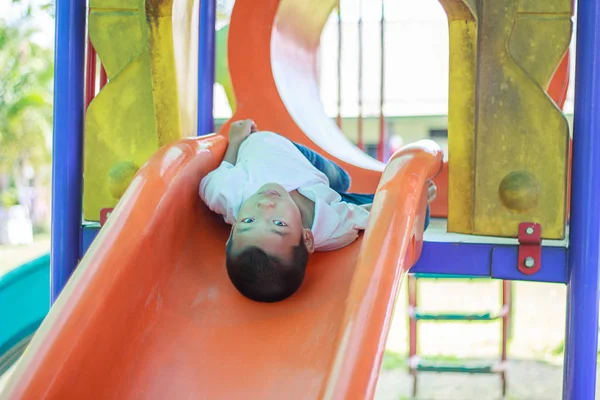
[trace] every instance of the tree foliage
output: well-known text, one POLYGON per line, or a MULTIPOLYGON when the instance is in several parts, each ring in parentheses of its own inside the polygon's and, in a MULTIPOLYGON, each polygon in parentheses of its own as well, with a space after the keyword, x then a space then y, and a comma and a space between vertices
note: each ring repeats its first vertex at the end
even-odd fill
POLYGON ((42 45, 34 38, 41 33, 35 22, 36 13, 49 12, 46 4, 18 4, 24 2, 14 1, 23 9, 19 16, 10 20, 0 17, 0 174, 7 175, 18 181, 22 180, 22 175, 27 167, 37 168, 49 165, 51 134, 52 108, 53 50, 42 45))

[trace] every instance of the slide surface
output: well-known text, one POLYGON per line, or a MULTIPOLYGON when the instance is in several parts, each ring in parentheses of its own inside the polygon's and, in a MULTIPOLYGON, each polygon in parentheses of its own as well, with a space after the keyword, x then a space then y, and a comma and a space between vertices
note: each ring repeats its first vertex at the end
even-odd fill
POLYGON ((0 277, 0 376, 19 358, 37 329, 45 317, 50 307, 50 254, 45 254, 8 272, 0 277))
MULTIPOLYGON (((138 174, 30 344, 0 398, 19 399, 84 399, 128 398, 151 399, 222 399, 243 398, 256 399, 369 398, 373 395, 398 287, 404 275, 420 255, 425 204, 424 179, 434 177, 443 165, 440 150, 428 142, 404 149, 392 159, 382 176, 384 165, 360 153, 342 134, 321 107, 317 73, 319 36, 337 0, 263 0, 258 8, 254 0, 237 0, 231 23, 229 54, 232 82, 238 106, 234 119, 253 118, 261 128, 276 131, 338 161, 352 174, 354 191, 378 191, 369 228, 362 238, 346 249, 312 256, 305 283, 298 293, 282 303, 258 304, 241 297, 227 280, 223 255, 229 228, 203 205, 197 195, 199 180, 221 160, 227 141, 222 135, 182 142, 162 148, 138 174)), ((446 185, 439 185, 442 189, 432 215, 446 215, 446 185)), ((563 103, 566 85, 554 86, 560 99, 563 103)), ((568 57, 558 70, 568 72, 568 57)), ((568 82, 568 73, 555 81, 568 82)), ((447 179, 447 169, 439 176, 447 179)))
POLYGON ((373 396, 399 283, 420 254, 426 201, 426 179, 434 177, 442 167, 442 152, 433 142, 425 141, 405 148, 396 154, 383 173, 366 233, 354 244, 338 251, 315 254, 310 260, 305 283, 295 295, 285 301, 272 304, 255 303, 241 296, 228 281, 224 263, 224 251, 229 229, 219 216, 212 214, 197 196, 200 179, 221 161, 228 139, 214 135, 200 139, 188 139, 164 147, 140 170, 24 353, 0 399, 222 399, 245 398, 259 399, 368 398, 373 396))

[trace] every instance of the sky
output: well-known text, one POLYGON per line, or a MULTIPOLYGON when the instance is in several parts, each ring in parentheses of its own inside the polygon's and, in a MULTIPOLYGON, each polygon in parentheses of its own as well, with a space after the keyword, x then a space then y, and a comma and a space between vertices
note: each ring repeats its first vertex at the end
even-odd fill
MULTIPOLYGON (((446 115, 448 110, 448 86, 449 64, 448 32, 446 15, 438 0, 385 0, 385 51, 384 114, 391 116, 432 115, 446 115)), ((381 0, 363 0, 362 4, 363 14, 363 115, 372 116, 379 115, 381 54, 380 47, 381 0)), ((358 114, 358 69, 359 63, 358 28, 356 22, 358 18, 361 0, 342 0, 342 75, 341 79, 342 93, 342 116, 353 116, 358 114)), ((337 85, 338 35, 337 16, 332 15, 322 34, 320 62, 321 95, 327 114, 333 116, 337 114, 337 85)), ((574 75, 574 42, 572 48, 571 83, 564 112, 573 113, 574 75)))

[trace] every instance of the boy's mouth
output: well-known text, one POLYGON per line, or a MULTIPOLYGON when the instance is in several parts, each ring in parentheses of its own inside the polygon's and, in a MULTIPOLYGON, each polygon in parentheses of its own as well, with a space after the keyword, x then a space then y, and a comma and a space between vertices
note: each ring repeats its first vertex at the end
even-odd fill
POLYGON ((267 190, 260 193, 260 194, 265 196, 272 197, 281 197, 281 196, 278 191, 272 190, 267 190))

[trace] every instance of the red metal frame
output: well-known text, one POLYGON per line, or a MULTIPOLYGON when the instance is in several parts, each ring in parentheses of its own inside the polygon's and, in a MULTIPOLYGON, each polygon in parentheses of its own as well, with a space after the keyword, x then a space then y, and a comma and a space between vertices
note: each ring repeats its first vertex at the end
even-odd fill
POLYGON ((416 319, 410 317, 412 316, 418 305, 418 289, 417 280, 413 275, 409 275, 407 283, 408 291, 409 313, 409 372, 413 378, 413 387, 412 396, 416 398, 417 388, 417 379, 418 371, 414 368, 412 363, 417 354, 418 338, 418 327, 416 319))
MULTIPOLYGON (((408 293, 409 338, 409 358, 408 369, 413 378, 412 396, 416 397, 418 386, 418 371, 415 364, 418 360, 417 352, 418 340, 418 322, 414 316, 416 313, 418 305, 418 279, 413 275, 408 275, 407 289, 408 293)), ((503 280, 501 289, 502 303, 502 336, 500 360, 500 364, 495 372, 500 374, 502 395, 505 396, 507 389, 507 378, 506 369, 508 341, 511 335, 512 301, 512 281, 503 280)))
POLYGON ((92 101, 98 93, 105 85, 108 81, 107 75, 105 70, 98 59, 97 54, 90 39, 88 33, 86 47, 86 62, 84 72, 84 79, 85 83, 84 90, 84 106, 86 111, 92 101), (97 69, 100 63, 100 83, 98 91, 96 89, 97 69))
POLYGON ((90 40, 88 36, 87 42, 86 55, 87 53, 86 61, 85 84, 85 108, 87 109, 89 105, 95 96, 96 92, 95 90, 96 76, 96 53, 90 40))
POLYGON ((341 93, 342 61, 342 30, 341 4, 341 0, 338 3, 337 15, 338 19, 338 53, 337 68, 338 78, 337 85, 337 124, 340 129, 342 129, 341 106, 342 98, 341 93))
POLYGON ((103 65, 100 62, 100 90, 108 83, 108 79, 106 71, 103 65))
POLYGON ((100 225, 103 226, 104 226, 111 214, 114 209, 112 208, 105 208, 100 210, 100 225))
POLYGON ((528 222, 519 224, 519 229, 518 238, 519 242, 518 259, 518 267, 519 271, 526 275, 532 275, 538 272, 541 267, 541 224, 528 222))
MULTIPOLYGON (((504 280, 502 283, 502 298, 503 306, 502 329, 501 359, 501 361, 504 367, 507 360, 507 346, 510 334, 510 326, 512 315, 512 292, 511 294, 512 285, 511 281, 504 280)), ((507 383, 506 368, 502 368, 501 372, 502 390, 503 397, 506 395, 507 383)))
POLYGON ((381 0, 381 7, 380 36, 381 43, 380 44, 381 57, 380 64, 380 102, 379 109, 380 107, 379 121, 379 141, 377 149, 377 154, 378 160, 384 162, 385 134, 385 119, 383 109, 384 103, 385 61, 385 15, 384 0, 381 0))
POLYGON ((87 109, 94 98, 103 87, 107 84, 108 80, 107 74, 104 67, 97 58, 97 54, 88 36, 87 43, 86 54, 85 87, 85 108, 87 109), (100 79, 98 92, 96 89, 96 84, 98 65, 100 68, 100 79))
MULTIPOLYGON (((414 311, 418 305, 417 279, 413 276, 409 274, 408 283, 408 290, 409 312, 410 316, 414 311)), ((417 352, 417 321, 413 318, 409 318, 409 358, 416 356, 417 352)))
POLYGON ((363 62, 363 27, 362 14, 363 4, 362 0, 360 0, 359 3, 358 35, 358 105, 357 136, 358 134, 357 143, 357 147, 364 151, 363 126, 363 70, 362 66, 363 62))

